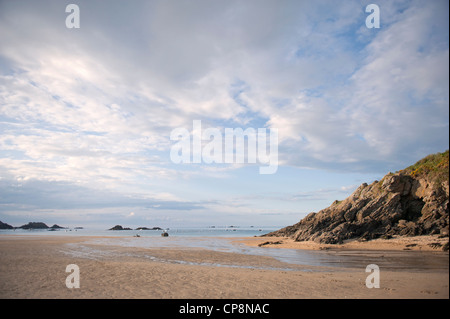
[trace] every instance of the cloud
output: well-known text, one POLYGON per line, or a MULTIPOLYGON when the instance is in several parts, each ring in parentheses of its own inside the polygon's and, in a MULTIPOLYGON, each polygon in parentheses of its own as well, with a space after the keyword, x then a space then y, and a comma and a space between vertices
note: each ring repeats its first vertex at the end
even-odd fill
POLYGON ((190 2, 157 1, 109 2, 79 0, 81 27, 75 30, 65 28, 65 3, 54 1, 10 1, 0 3, 0 175, 11 183, 40 183, 51 190, 58 186, 72 193, 89 194, 87 189, 100 191, 77 204, 74 198, 61 192, 61 201, 43 194, 38 187, 27 188, 33 202, 8 191, 9 196, 34 207, 47 207, 44 198, 50 200, 51 208, 62 208, 63 197, 76 207, 95 207, 96 197, 102 202, 112 194, 118 194, 111 204, 128 208, 120 214, 128 214, 131 207, 144 205, 144 199, 130 199, 129 195, 151 198, 149 205, 156 209, 203 209, 206 200, 197 205, 189 202, 188 197, 201 197, 202 190, 217 187, 217 180, 236 179, 238 185, 243 178, 233 173, 242 170, 242 164, 223 167, 174 165, 170 161, 170 132, 177 127, 192 128, 192 120, 201 120, 205 127, 268 127, 279 128, 279 166, 350 172, 371 172, 384 173, 413 163, 424 155, 448 148, 448 58, 448 2, 380 1, 381 29, 365 28, 365 2, 347 1, 336 5, 334 1, 198 1, 190 2))
MULTIPOLYGON (((95 2, 80 2, 83 24, 76 32, 66 29, 57 17, 62 6, 47 1, 37 6, 5 4, 10 13, 3 23, 1 37, 6 40, 1 53, 13 67, 14 75, 4 75, 1 80, 9 89, 2 93, 2 116, 48 131, 48 135, 59 134, 60 141, 49 139, 49 143, 60 149, 46 150, 48 154, 68 152, 63 140, 78 150, 80 144, 92 152, 127 153, 141 154, 151 150, 168 151, 170 131, 176 127, 189 127, 193 119, 202 119, 216 125, 227 121, 232 125, 241 125, 255 120, 260 124, 280 128, 281 161, 287 164, 306 167, 329 167, 330 160, 338 167, 346 168, 349 162, 371 167, 370 157, 384 165, 391 156, 395 161, 404 160, 406 150, 396 150, 406 140, 417 140, 419 134, 404 131, 404 123, 414 121, 425 145, 446 127, 446 123, 441 120, 446 111, 448 75, 441 66, 448 64, 448 43, 445 39, 445 32, 433 32, 445 26, 439 3, 426 5, 411 2, 409 7, 402 3, 381 3, 383 26, 374 37, 360 27, 365 18, 364 9, 358 2, 347 2, 337 7, 326 1, 315 4, 290 1, 278 2, 196 2, 188 5, 162 1, 148 3, 137 1, 124 11, 121 1, 105 5, 95 2), (241 83, 239 94, 235 91, 236 83, 241 83), (290 154, 296 148, 301 155, 290 154), (417 122, 426 115, 426 121, 417 122), (70 142, 79 140, 78 146, 70 142), (131 23, 124 28, 124 21, 131 23), (82 133, 93 132, 96 136, 82 133)), ((417 153, 429 152, 432 147, 422 147, 417 153)), ((449 142, 443 137, 433 148, 449 142)), ((32 137, 21 136, 30 144, 35 142, 32 137)))
MULTIPOLYGON (((284 105, 277 105, 266 100, 271 126, 280 128, 282 163, 306 167, 359 170, 381 170, 400 168, 407 163, 412 163, 426 154, 442 150, 448 147, 448 97, 448 30, 448 15, 442 14, 442 2, 427 6, 413 2, 411 6, 400 13, 389 6, 387 12, 383 11, 382 19, 388 21, 358 52, 353 49, 359 45, 347 39, 345 43, 332 52, 338 54, 332 61, 343 67, 324 64, 331 79, 322 81, 323 85, 331 86, 325 90, 312 88, 301 91, 297 94, 285 95, 284 105), (356 58, 357 64, 339 58, 339 54, 348 59, 356 58), (389 16, 389 12, 397 18, 389 16)), ((314 64, 314 60, 308 59, 315 71, 322 70, 314 64)), ((342 36, 337 36, 333 39, 346 39, 342 36)))
POLYGON ((121 191, 87 187, 65 182, 31 180, 25 181, 19 181, 2 178, 0 182, 0 220, 6 220, 15 225, 23 224, 31 220, 37 220, 65 225, 93 226, 102 228, 111 227, 110 225, 121 224, 128 222, 136 226, 140 226, 163 219, 167 221, 183 219, 189 221, 189 215, 204 211, 208 202, 180 200, 166 194, 150 194, 144 195, 121 191))
POLYGON ((352 130, 362 134, 372 155, 375 150, 379 157, 398 159, 404 157, 409 151, 415 158, 445 147, 448 143, 448 136, 442 133, 448 129, 448 86, 449 82, 448 63, 449 58, 448 41, 448 16, 442 15, 442 3, 437 2, 426 6, 420 5, 409 8, 399 16, 403 17, 382 32, 366 47, 368 55, 363 66, 352 77, 353 97, 345 111, 352 119, 352 130))

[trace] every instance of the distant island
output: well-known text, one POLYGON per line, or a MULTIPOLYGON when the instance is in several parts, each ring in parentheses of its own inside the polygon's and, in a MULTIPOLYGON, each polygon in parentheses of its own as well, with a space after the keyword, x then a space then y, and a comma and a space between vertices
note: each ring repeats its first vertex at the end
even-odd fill
MULTIPOLYGON (((124 227, 120 225, 117 225, 107 230, 133 230, 133 229, 128 227, 124 227)), ((149 228, 145 227, 139 227, 134 230, 162 230, 162 228, 158 227, 149 228)))
POLYGON ((14 227, 6 223, 3 223, 1 220, 0 223, 0 229, 14 229, 14 227))
POLYGON ((51 230, 64 229, 64 227, 62 227, 56 224, 50 227, 44 223, 42 222, 30 222, 21 226, 17 227, 14 227, 8 224, 1 221, 0 222, 0 229, 24 229, 28 230, 37 229, 47 229, 51 230))
MULTIPOLYGON (((24 229, 28 230, 39 229, 56 230, 63 229, 68 229, 65 227, 60 226, 57 224, 53 224, 53 226, 49 227, 48 225, 43 222, 30 222, 21 226, 17 227, 8 224, 1 221, 0 222, 0 230, 12 229, 24 229)), ((132 228, 128 227, 124 227, 121 225, 115 225, 115 226, 107 230, 133 230, 132 228)), ((146 227, 139 227, 134 230, 163 230, 162 228, 158 227, 154 227, 150 228, 146 227)), ((74 230, 83 229, 83 227, 75 227, 74 230)))
POLYGON ((62 227, 56 224, 55 224, 49 228, 54 229, 64 229, 64 227, 62 227))
POLYGON ((49 228, 45 223, 41 222, 29 222, 28 224, 24 225, 23 225, 17 228, 26 229, 47 229, 49 228))
POLYGON ((149 228, 145 227, 139 227, 135 229, 138 230, 162 230, 162 228, 158 227, 149 228))
MULTIPOLYGON (((437 235, 443 237, 449 237, 449 150, 445 152, 429 155, 411 166, 395 173, 389 173, 379 181, 375 181, 370 185, 363 183, 345 200, 333 202, 331 206, 316 213, 310 213, 296 224, 264 235, 265 236, 289 237, 297 241, 312 241, 324 244, 342 244, 345 240, 354 239, 365 241, 380 238, 388 239, 397 236, 437 235)), ((441 249, 448 250, 448 243, 441 249)))
POLYGON ((117 225, 107 230, 133 230, 130 228, 125 227, 125 228, 120 225, 117 225))

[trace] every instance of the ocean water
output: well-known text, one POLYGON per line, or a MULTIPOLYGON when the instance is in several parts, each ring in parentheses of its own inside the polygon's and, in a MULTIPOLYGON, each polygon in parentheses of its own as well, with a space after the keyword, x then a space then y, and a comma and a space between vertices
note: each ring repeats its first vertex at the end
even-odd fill
MULTIPOLYGON (((64 252, 74 257, 98 259, 104 258, 106 254, 112 254, 110 249, 101 250, 89 245, 91 244, 109 247, 115 246, 145 248, 190 249, 204 249, 248 255, 255 255, 271 257, 287 264, 282 270, 292 270, 289 265, 300 265, 306 267, 303 271, 318 271, 315 266, 343 269, 352 268, 360 269, 364 272, 367 265, 376 264, 382 269, 395 271, 400 270, 426 271, 431 270, 449 271, 449 255, 440 253, 415 251, 396 251, 330 250, 318 251, 264 247, 251 247, 233 240, 239 237, 248 237, 259 236, 281 228, 279 227, 242 227, 190 228, 168 228, 169 237, 161 237, 162 230, 131 230, 113 231, 101 229, 61 229, 56 231, 40 230, 0 230, 0 235, 39 236, 92 236, 87 242, 70 244, 66 245, 64 252), (103 238, 95 238, 94 236, 100 236, 103 238)), ((155 257, 159 262, 180 263, 187 263, 181 260, 164 260, 155 257)), ((213 265, 218 266, 234 267, 236 265, 213 265)), ((245 265, 239 265, 238 267, 245 267, 245 265)), ((0 236, 4 238, 10 236, 0 236)))
POLYGON ((306 267, 302 271, 323 271, 327 269, 320 269, 308 268, 309 266, 339 269, 343 270, 349 268, 365 270, 368 264, 377 264, 381 269, 395 271, 408 269, 418 271, 437 270, 448 271, 449 261, 448 254, 438 254, 431 252, 409 251, 380 251, 372 250, 368 251, 356 250, 325 250, 321 251, 279 248, 271 247, 257 247, 249 246, 234 240, 232 236, 179 236, 165 237, 158 236, 154 237, 137 237, 99 238, 88 242, 97 245, 129 247, 147 248, 184 249, 194 248, 233 253, 271 257, 287 264, 282 270, 292 270, 288 265, 298 265, 306 267))
MULTIPOLYGON (((284 226, 246 227, 242 227, 236 226, 234 227, 181 227, 167 228, 170 237, 206 237, 246 237, 259 236, 282 228, 284 226)), ((85 228, 81 229, 60 229, 53 231, 46 229, 41 229, 27 230, 23 229, 7 230, 0 230, 0 234, 31 235, 39 235, 76 236, 123 236, 128 237, 138 235, 142 237, 156 237, 161 236, 162 230, 112 230, 93 228, 85 228)))

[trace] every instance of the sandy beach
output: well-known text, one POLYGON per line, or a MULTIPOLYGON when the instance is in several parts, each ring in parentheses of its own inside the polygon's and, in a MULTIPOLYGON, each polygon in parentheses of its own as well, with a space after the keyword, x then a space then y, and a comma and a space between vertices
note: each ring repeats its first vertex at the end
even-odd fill
MULTIPOLYGON (((203 299, 232 298, 245 299, 250 298, 265 299, 336 298, 365 299, 369 298, 449 298, 448 253, 435 251, 436 258, 447 258, 446 269, 432 269, 380 270, 380 288, 367 289, 365 267, 338 268, 289 264, 268 256, 242 254, 195 248, 147 248, 92 244, 92 237, 26 236, 9 236, 0 236, 0 298, 138 298, 161 299, 203 299), (76 264, 80 270, 80 288, 67 288, 66 279, 69 274, 66 270, 68 264, 76 264)), ((274 241, 274 238, 241 238, 232 240, 255 246, 264 241, 274 241)), ((285 249, 299 243, 291 243, 286 239, 279 239, 284 241, 285 249)), ((308 249, 322 249, 315 246, 308 249)))

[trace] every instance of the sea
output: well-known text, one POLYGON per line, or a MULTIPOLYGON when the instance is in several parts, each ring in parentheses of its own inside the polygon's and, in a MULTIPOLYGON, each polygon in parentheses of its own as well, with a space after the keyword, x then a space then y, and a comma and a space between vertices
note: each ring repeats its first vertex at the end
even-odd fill
MULTIPOLYGON (((449 259, 448 254, 417 251, 388 251, 343 249, 317 250, 307 250, 270 247, 257 247, 249 246, 239 242, 237 238, 260 236, 281 228, 277 226, 253 227, 225 226, 223 227, 178 227, 155 230, 111 230, 90 228, 49 230, 45 229, 26 230, 22 229, 8 230, 0 230, 0 239, 15 237, 28 236, 88 236, 93 237, 86 242, 66 244, 64 253, 76 257, 99 259, 105 257, 105 251, 94 248, 91 244, 109 247, 116 246, 146 248, 187 249, 206 249, 215 251, 271 257, 286 264, 282 269, 286 271, 297 269, 291 265, 301 266, 303 271, 327 271, 330 267, 336 270, 360 269, 364 272, 368 265, 374 264, 385 270, 396 271, 410 270, 415 271, 449 271, 449 259), (161 236, 162 232, 166 232, 169 236, 165 237, 161 236)), ((181 260, 157 260, 161 262, 178 263, 187 263, 181 260)), ((212 266, 239 267, 247 267, 244 265, 220 265, 216 264, 212 266)))
POLYGON ((81 228, 45 229, 32 229, 28 230, 24 229, 6 230, 0 230, 0 234, 33 235, 38 235, 77 236, 133 236, 138 235, 142 237, 156 237, 161 236, 162 231, 166 231, 170 237, 202 237, 206 236, 211 237, 247 237, 260 236, 279 229, 284 226, 269 226, 259 227, 253 226, 249 227, 235 226, 210 226, 208 227, 179 227, 145 230, 110 230, 98 228, 93 228, 85 227, 81 228))

